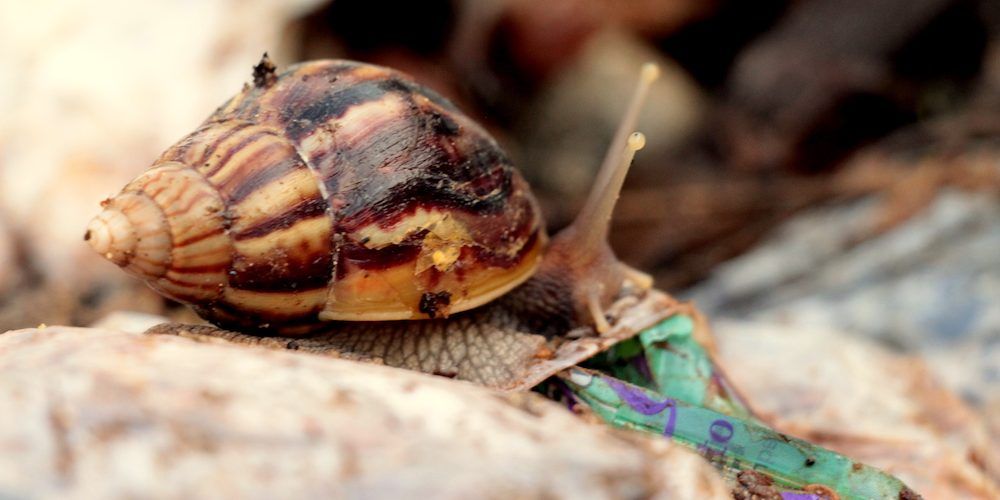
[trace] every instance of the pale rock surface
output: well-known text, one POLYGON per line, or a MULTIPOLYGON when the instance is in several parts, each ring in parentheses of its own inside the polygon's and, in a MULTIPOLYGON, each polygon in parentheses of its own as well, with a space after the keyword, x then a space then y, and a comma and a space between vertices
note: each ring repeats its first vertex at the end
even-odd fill
POLYGON ((134 335, 110 330, 53 327, 15 331, 0 335, 0 467, 0 497, 121 498, 342 498, 728 498, 727 490, 713 470, 697 456, 662 440, 587 423, 555 404, 533 394, 502 395, 471 384, 394 369, 299 353, 193 341, 182 337, 134 335))
POLYGON ((926 498, 1000 498, 1000 456, 985 421, 959 398, 942 386, 919 359, 895 354, 871 341, 846 332, 820 327, 728 320, 714 324, 721 362, 734 383, 769 424, 778 430, 827 447, 893 474, 926 498))
POLYGON ((29 253, 42 276, 65 282, 89 283, 117 275, 82 243, 82 230, 98 209, 98 202, 113 193, 150 164, 161 151, 190 131, 250 78, 251 66, 268 50, 279 64, 288 64, 282 44, 290 23, 324 2, 320 0, 210 0, 187 2, 168 0, 131 1, 127 0, 37 0, 0 2, 0 57, 8 70, 0 72, 0 108, 5 112, 0 124, 0 206, 27 236, 29 253))
POLYGON ((139 334, 157 325, 164 323, 169 322, 168 318, 162 316, 132 311, 115 311, 104 316, 89 326, 96 329, 113 330, 121 332, 139 334))
POLYGON ((0 216, 0 298, 15 289, 22 276, 21 270, 18 265, 17 258, 16 240, 9 225, 0 216))
POLYGON ((976 193, 941 188, 922 211, 883 232, 876 229, 886 210, 884 199, 873 197, 804 212, 776 229, 772 235, 752 251, 718 267, 712 278, 687 293, 711 318, 748 319, 855 332, 920 355, 948 387, 977 405, 1000 397, 1000 308, 995 307, 1000 297, 1000 198, 992 193, 976 193))

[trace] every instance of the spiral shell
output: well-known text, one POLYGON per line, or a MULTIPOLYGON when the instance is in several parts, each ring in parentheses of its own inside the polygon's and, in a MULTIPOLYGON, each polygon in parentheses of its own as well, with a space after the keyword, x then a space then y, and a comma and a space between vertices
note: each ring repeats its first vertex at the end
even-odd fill
POLYGON ((294 335, 315 331, 327 320, 388 320, 426 318, 465 310, 492 300, 529 278, 539 262, 546 239, 536 204, 528 186, 493 139, 449 102, 395 70, 347 61, 318 61, 295 66, 280 75, 265 74, 213 113, 201 126, 165 152, 152 167, 103 204, 105 210, 90 223, 86 237, 95 250, 168 297, 192 305, 206 320, 239 330, 294 335))

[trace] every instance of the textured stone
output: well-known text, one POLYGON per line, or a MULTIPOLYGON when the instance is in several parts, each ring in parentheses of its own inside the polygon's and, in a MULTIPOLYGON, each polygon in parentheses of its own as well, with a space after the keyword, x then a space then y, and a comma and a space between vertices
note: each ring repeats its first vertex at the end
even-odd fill
POLYGON ((920 360, 893 353, 867 339, 846 332, 819 327, 791 326, 765 322, 717 321, 716 327, 720 359, 728 374, 756 411, 778 430, 832 449, 893 474, 926 498, 1000 498, 1000 459, 985 421, 953 393, 943 387, 920 360))
MULTIPOLYGON (((40 0, 29 2, 0 2, 0 55, 9 71, 0 72, 0 108, 5 112, 0 124, 0 211, 15 233, 34 287, 45 290, 33 297, 26 288, 17 290, 16 310, 48 310, 49 315, 8 317, 0 307, 0 330, 32 326, 40 322, 86 324, 95 319, 88 311, 72 310, 84 301, 86 309, 102 305, 130 280, 98 257, 82 242, 83 230, 103 200, 144 169, 168 146, 203 120, 217 106, 250 79, 252 66, 266 50, 283 66, 292 62, 282 43, 290 23, 323 2, 319 0, 208 0, 195 2, 106 0, 96 4, 85 0, 40 0)), ((162 304, 147 307, 151 294, 138 290, 128 308, 161 313, 162 304)), ((5 243, 0 243, 0 279, 3 271, 5 243)))
POLYGON ((713 470, 696 455, 658 439, 586 423, 554 403, 529 393, 503 395, 471 384, 406 371, 295 352, 223 344, 199 343, 176 336, 143 336, 107 330, 53 327, 15 331, 0 335, 0 469, 0 497, 159 498, 199 497, 252 498, 296 497, 435 498, 726 498, 727 492, 713 470))

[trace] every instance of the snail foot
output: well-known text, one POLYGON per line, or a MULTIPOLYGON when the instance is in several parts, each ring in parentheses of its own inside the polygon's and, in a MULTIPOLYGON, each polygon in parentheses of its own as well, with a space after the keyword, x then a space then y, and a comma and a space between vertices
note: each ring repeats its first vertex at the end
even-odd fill
POLYGON ((145 331, 143 335, 170 335, 187 338, 195 341, 208 343, 263 344, 274 338, 257 337, 243 334, 209 325, 174 323, 170 322, 153 326, 145 331))

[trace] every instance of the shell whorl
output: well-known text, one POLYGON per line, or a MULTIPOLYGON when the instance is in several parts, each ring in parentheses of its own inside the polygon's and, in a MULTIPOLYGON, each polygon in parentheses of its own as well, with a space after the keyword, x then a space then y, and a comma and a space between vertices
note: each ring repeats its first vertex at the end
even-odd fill
POLYGON ((224 230, 223 203, 213 188, 195 171, 178 162, 161 162, 128 184, 120 194, 105 202, 105 210, 91 221, 85 237, 94 249, 132 274, 145 280, 161 293, 184 302, 214 300, 220 293, 219 284, 225 282, 225 271, 230 259, 229 243, 224 230))
MULTIPOLYGON (((192 305, 204 318, 226 327, 290 335, 317 330, 325 320, 375 320, 420 318, 472 308, 497 296, 529 278, 538 264, 546 239, 536 205, 528 187, 490 136, 445 100, 394 70, 345 61, 321 61, 295 66, 262 86, 249 86, 218 109, 204 124, 165 152, 155 165, 108 203, 109 210, 134 197, 151 200, 161 215, 166 255, 156 273, 137 274, 167 296, 192 305)), ((127 251, 105 249, 105 233, 127 247, 130 232, 113 209, 95 218, 91 244, 120 266, 127 251)))
POLYGON ((170 259, 171 242, 169 238, 169 229, 165 216, 153 199, 138 193, 125 193, 103 203, 104 210, 89 223, 84 238, 96 252, 118 265, 131 274, 144 279, 156 279, 162 275, 170 259))

